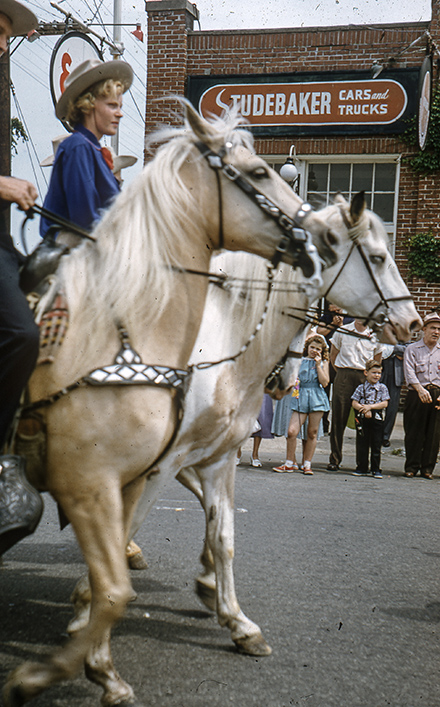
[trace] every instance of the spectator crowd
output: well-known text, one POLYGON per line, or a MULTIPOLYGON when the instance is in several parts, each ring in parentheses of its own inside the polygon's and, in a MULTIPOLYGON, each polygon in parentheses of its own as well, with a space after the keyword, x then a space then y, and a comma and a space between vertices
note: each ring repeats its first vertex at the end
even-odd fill
POLYGON ((382 478, 381 449, 390 446, 394 426, 401 401, 402 386, 406 385, 403 409, 405 459, 403 473, 405 477, 412 478, 418 475, 426 479, 433 479, 440 443, 440 313, 434 310, 424 317, 422 331, 418 340, 411 343, 397 342, 393 345, 379 343, 375 334, 361 320, 348 318, 335 305, 330 305, 316 326, 312 328, 306 341, 297 381, 282 399, 276 401, 273 413, 271 399, 266 393, 262 410, 258 420, 260 429, 255 432, 251 465, 259 468, 262 464, 258 457, 261 439, 276 436, 286 436, 286 460, 272 469, 277 473, 299 471, 312 476, 312 461, 318 439, 323 435, 329 435, 329 458, 326 470, 336 472, 342 467, 344 436, 347 426, 356 429, 356 464, 352 475, 382 478), (297 452, 297 439, 302 439, 301 454, 297 452))

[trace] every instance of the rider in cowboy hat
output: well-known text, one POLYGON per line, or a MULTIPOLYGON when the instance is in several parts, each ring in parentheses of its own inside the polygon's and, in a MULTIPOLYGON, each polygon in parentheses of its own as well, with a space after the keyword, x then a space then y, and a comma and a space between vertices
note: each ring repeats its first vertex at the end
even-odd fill
MULTIPOLYGON (((72 135, 63 140, 57 149, 50 182, 44 205, 49 210, 86 229, 90 229, 119 192, 119 184, 113 173, 113 161, 109 148, 101 148, 99 141, 104 135, 115 135, 122 115, 122 95, 131 85, 133 74, 130 65, 122 61, 103 62, 96 58, 85 61, 74 69, 65 81, 65 89, 56 106, 56 116, 69 124, 73 131, 72 135)), ((43 216, 40 227, 40 233, 44 237, 53 223, 43 216)))
MULTIPOLYGON (((20 256, 14 248, 10 235, 0 230, 0 389, 1 393, 0 416, 0 451, 3 447, 23 390, 34 367, 38 353, 39 335, 26 299, 19 287, 19 274, 20 256)), ((0 555, 18 540, 33 531, 38 523, 42 510, 42 503, 39 494, 28 485, 23 474, 23 461, 12 455, 0 456, 0 555)), ((13 36, 27 34, 39 24, 36 16, 26 7, 15 0, 0 0, 0 57, 7 51, 9 39, 13 36)), ((13 202, 25 211, 34 204, 37 194, 34 185, 27 181, 7 176, 0 176, 0 209, 6 208, 13 202)))

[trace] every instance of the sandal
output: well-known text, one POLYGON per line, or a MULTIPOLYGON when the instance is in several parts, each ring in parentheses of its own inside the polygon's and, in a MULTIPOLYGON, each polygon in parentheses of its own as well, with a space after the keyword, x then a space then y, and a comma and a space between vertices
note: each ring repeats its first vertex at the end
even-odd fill
POLYGON ((251 454, 250 459, 250 465, 255 468, 261 468, 262 466, 262 465, 261 461, 257 458, 255 459, 251 454))
POLYGON ((273 471, 278 472, 294 472, 299 470, 299 468, 297 464, 296 463, 292 465, 288 465, 284 464, 277 467, 272 467, 273 471))

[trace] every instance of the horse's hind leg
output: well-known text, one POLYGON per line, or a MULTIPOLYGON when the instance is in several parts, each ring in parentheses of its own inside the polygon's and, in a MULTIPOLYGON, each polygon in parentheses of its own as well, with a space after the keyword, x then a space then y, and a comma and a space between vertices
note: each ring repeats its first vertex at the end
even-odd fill
MULTIPOLYGON (((202 573, 196 578, 196 592, 199 598, 206 607, 215 613, 216 609, 216 581, 214 559, 208 541, 208 529, 206 528, 203 550, 200 559, 203 569, 202 573)), ((192 467, 188 467, 181 470, 177 476, 177 480, 194 494, 198 499, 205 511, 205 518, 207 519, 202 486, 199 478, 192 467)))
POLYGON ((207 534, 208 542, 213 554, 216 574, 216 600, 218 620, 221 626, 227 625, 230 630, 232 639, 241 652, 261 656, 270 654, 271 650, 263 637, 259 626, 247 618, 240 608, 235 591, 233 571, 234 541, 234 509, 235 453, 228 455, 227 459, 204 469, 197 469, 202 482, 205 512, 207 517, 207 534))
POLYGON ((97 654, 96 646, 103 646, 102 659, 97 661, 100 671, 103 667, 108 671, 111 690, 104 695, 103 705, 132 704, 134 699, 132 688, 120 680, 112 667, 109 646, 110 628, 122 615, 132 592, 125 556, 126 541, 119 479, 97 474, 96 469, 89 469, 89 475, 81 475, 81 483, 71 483, 66 491, 56 495, 74 529, 89 569, 92 592, 92 604, 89 624, 75 635, 63 648, 56 650, 45 663, 24 663, 9 676, 4 692, 5 707, 19 707, 52 685, 73 677, 90 657, 97 654), (93 478, 93 487, 87 483, 93 478))

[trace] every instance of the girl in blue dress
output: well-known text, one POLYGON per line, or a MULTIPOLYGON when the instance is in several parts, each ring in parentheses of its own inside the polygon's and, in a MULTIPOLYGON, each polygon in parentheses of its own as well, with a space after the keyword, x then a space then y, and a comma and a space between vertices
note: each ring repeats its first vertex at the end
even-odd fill
POLYGON ((324 389, 329 383, 329 361, 328 349, 325 339, 319 335, 313 335, 306 340, 299 372, 299 397, 290 397, 292 414, 290 420, 287 439, 287 458, 285 464, 274 468, 274 471, 281 472, 295 471, 299 469, 296 459, 296 441, 302 425, 307 419, 307 436, 303 448, 303 461, 302 465, 303 473, 309 475, 313 474, 311 463, 316 447, 319 425, 324 412, 329 411, 329 402, 324 389))

